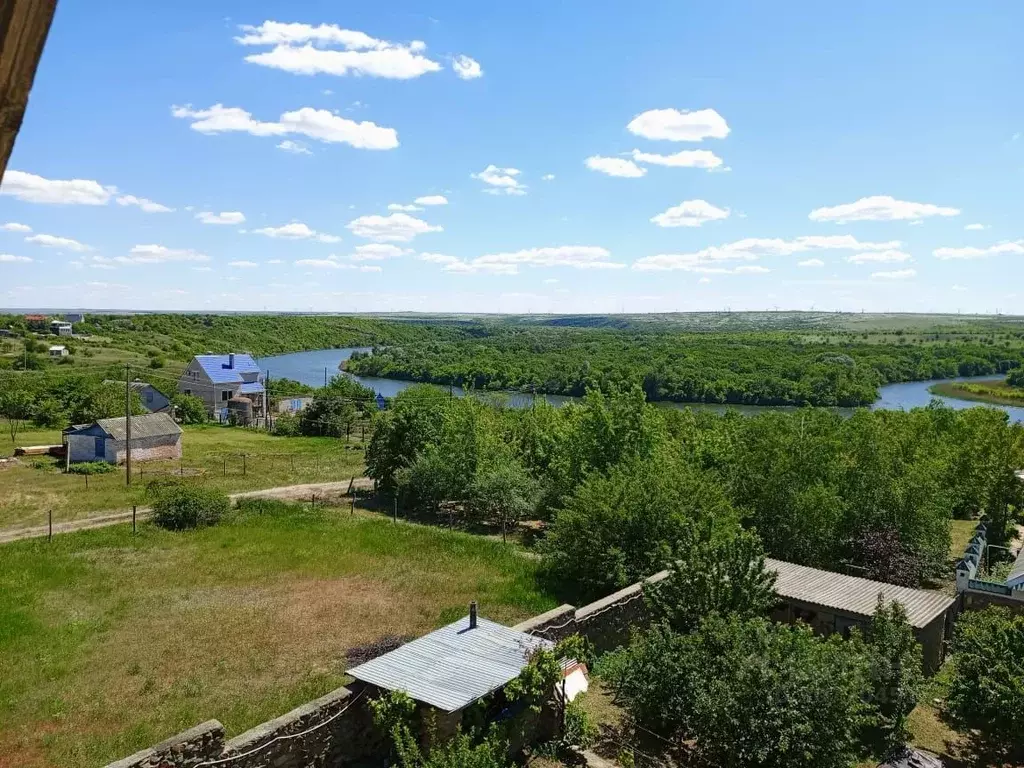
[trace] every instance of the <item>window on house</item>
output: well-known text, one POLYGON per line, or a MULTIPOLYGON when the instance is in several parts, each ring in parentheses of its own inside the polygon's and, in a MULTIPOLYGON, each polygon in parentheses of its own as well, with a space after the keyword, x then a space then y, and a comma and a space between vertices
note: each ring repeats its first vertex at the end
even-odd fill
POLYGON ((226 401, 230 399, 230 395, 231 395, 230 391, 224 390, 226 391, 222 391, 222 401, 226 401))

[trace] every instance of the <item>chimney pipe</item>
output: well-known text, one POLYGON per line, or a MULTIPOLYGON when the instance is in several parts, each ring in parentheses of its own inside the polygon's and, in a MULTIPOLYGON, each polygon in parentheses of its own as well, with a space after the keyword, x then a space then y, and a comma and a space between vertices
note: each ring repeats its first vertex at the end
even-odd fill
POLYGON ((469 628, 474 630, 477 626, 477 605, 476 601, 471 601, 469 609, 469 628))
POLYGON ((235 355, 233 352, 228 354, 228 368, 233 370, 235 362, 235 355))

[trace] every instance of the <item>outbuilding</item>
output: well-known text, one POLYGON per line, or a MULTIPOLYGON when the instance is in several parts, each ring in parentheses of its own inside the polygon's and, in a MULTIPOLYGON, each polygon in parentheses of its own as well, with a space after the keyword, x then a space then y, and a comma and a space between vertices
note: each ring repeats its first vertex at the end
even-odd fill
POLYGON ((934 673, 942 663, 945 642, 951 629, 955 599, 951 596, 935 591, 911 588, 823 570, 769 558, 765 560, 766 570, 777 573, 775 589, 779 604, 772 616, 773 620, 788 622, 802 621, 821 634, 840 633, 846 635, 854 626, 864 630, 869 626, 880 597, 886 603, 900 602, 906 611, 908 621, 922 647, 925 672, 934 673))
POLYGON ((48 348, 49 357, 56 358, 60 358, 68 356, 70 353, 67 347, 63 345, 53 345, 48 348))
MULTIPOLYGON (((66 429, 63 434, 69 462, 103 461, 115 464, 124 463, 128 445, 126 419, 121 417, 98 420, 90 424, 78 425, 66 429)), ((182 430, 167 413, 152 413, 131 417, 131 456, 133 461, 182 458, 182 430)))

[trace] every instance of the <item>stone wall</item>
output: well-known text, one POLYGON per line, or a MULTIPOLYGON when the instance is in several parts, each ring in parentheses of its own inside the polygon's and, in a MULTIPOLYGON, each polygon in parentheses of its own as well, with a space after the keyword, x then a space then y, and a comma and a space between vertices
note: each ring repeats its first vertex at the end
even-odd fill
POLYGON ((210 720, 181 733, 157 745, 140 751, 121 760, 109 764, 104 768, 192 768, 208 761, 217 759, 222 753, 224 745, 224 728, 217 720, 210 720))
MULTIPOLYGON (((167 435, 132 439, 132 461, 180 459, 182 455, 182 437, 180 433, 175 435, 167 435)), ((107 440, 106 452, 108 461, 119 464, 124 462, 127 442, 123 441, 107 440)))
POLYGON ((215 719, 177 735, 158 745, 106 766, 105 768, 198 768, 211 761, 220 761, 216 768, 331 768, 357 763, 364 765, 384 762, 388 754, 388 745, 373 724, 366 697, 343 687, 226 741, 222 725, 215 719))
POLYGON ((598 652, 608 651, 627 643, 633 630, 645 628, 651 622, 643 598, 644 585, 658 582, 666 578, 669 573, 666 569, 641 582, 636 583, 580 608, 566 604, 516 625, 514 629, 556 641, 577 633, 589 640, 598 652))

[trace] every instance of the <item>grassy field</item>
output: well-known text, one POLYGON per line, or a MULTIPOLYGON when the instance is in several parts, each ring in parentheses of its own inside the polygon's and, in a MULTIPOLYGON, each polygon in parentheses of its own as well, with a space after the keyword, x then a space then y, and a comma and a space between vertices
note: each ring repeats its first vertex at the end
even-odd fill
POLYGON ((991 381, 973 382, 950 382, 933 385, 928 389, 932 394, 972 401, 1004 405, 1024 406, 1024 389, 1011 387, 1003 379, 996 379, 991 381))
MULTIPOLYGON (((230 492, 242 491, 303 483, 345 480, 363 473, 363 454, 358 431, 351 443, 332 438, 300 437, 279 437, 252 430, 209 425, 184 427, 182 461, 136 463, 132 488, 125 488, 123 467, 116 472, 88 477, 88 488, 85 476, 62 473, 60 461, 44 457, 26 457, 16 465, 0 469, 0 528, 45 524, 48 510, 52 510, 55 523, 80 518, 96 512, 130 510, 131 504, 145 504, 144 491, 146 482, 162 475, 182 473, 201 476, 206 483, 230 492)), ((18 435, 17 445, 60 444, 60 432, 56 430, 27 430, 18 435)), ((0 437, 0 456, 11 456, 14 447, 5 431, 0 437)))
POLYGON ((135 537, 125 525, 61 536, 48 545, 44 540, 4 545, 0 550, 0 768, 95 768, 209 718, 219 719, 233 735, 343 684, 345 650, 387 635, 417 635, 462 616, 470 599, 479 600, 482 615, 509 624, 553 607, 557 603, 537 588, 536 562, 493 540, 410 524, 279 504, 250 505, 216 528, 172 534, 145 523, 135 537))
POLYGON ((959 560, 962 556, 978 524, 978 520, 952 520, 950 530, 950 558, 954 560, 959 560))

